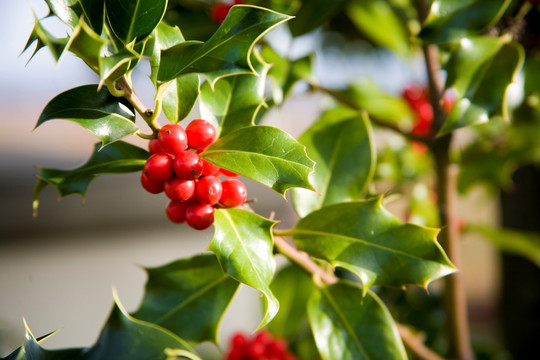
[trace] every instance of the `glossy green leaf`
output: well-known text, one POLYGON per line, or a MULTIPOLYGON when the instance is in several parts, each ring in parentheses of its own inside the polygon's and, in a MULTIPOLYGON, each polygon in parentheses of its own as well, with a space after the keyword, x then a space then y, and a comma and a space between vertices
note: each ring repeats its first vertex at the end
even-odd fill
POLYGON ((237 129, 249 126, 254 125, 254 120, 261 107, 265 105, 264 98, 264 89, 265 79, 264 75, 246 74, 248 75, 239 75, 223 78, 216 82, 213 89, 208 82, 203 83, 201 88, 200 111, 202 118, 212 123, 215 127, 219 138, 237 129))
POLYGON ((376 159, 370 124, 367 115, 345 108, 339 108, 325 112, 298 140, 305 145, 309 157, 315 161, 315 170, 310 177, 310 181, 317 190, 317 193, 303 189, 292 189, 293 203, 298 214, 302 217, 313 211, 328 205, 347 201, 358 200, 363 196, 374 174, 376 159))
POLYGON ((159 24, 165 13, 167 5, 167 0, 105 0, 106 11, 110 27, 119 39, 125 44, 131 43, 134 40, 140 40, 151 34, 155 27, 159 24))
POLYGON ((296 265, 288 265, 280 270, 275 277, 270 288, 278 300, 280 305, 279 312, 272 321, 268 324, 267 328, 273 335, 288 339, 293 339, 307 324, 307 303, 309 298, 315 289, 315 286, 310 276, 308 275, 296 265))
POLYGON ((36 339, 27 324, 24 320, 25 330, 25 339, 24 344, 6 357, 0 359, 7 360, 63 360, 82 359, 86 349, 78 348, 50 350, 44 348, 39 344, 43 341, 55 333, 52 333, 36 339))
POLYGON ((503 44, 495 55, 485 61, 481 65, 473 61, 473 64, 478 66, 477 70, 472 76, 467 70, 465 75, 471 75, 469 82, 465 76, 459 77, 456 73, 468 66, 467 59, 474 58, 476 51, 467 52, 467 48, 470 44, 465 38, 460 48, 468 54, 460 54, 458 49, 456 57, 463 55, 457 60, 451 59, 452 79, 458 88, 456 102, 445 123, 440 131, 439 136, 459 128, 473 124, 478 124, 487 122, 491 116, 500 115, 505 119, 509 119, 506 98, 509 87, 522 66, 524 58, 523 48, 517 43, 512 42, 503 44))
POLYGON ((44 47, 48 47, 55 60, 58 62, 63 54, 68 43, 69 39, 68 37, 64 38, 56 38, 45 29, 42 25, 34 13, 35 25, 23 50, 23 53, 30 48, 34 42, 36 42, 36 46, 33 52, 28 61, 32 59, 38 51, 44 47))
POLYGON ((170 26, 161 21, 154 31, 153 37, 155 38, 151 59, 150 58, 151 73, 150 77, 155 86, 157 86, 157 79, 159 67, 161 59, 161 51, 185 41, 184 37, 181 31, 178 27, 174 26, 170 26))
POLYGON ((458 40, 461 38, 479 34, 486 30, 497 22, 511 2, 511 0, 434 0, 430 9, 429 14, 419 35, 422 40, 427 43, 443 43, 458 40))
POLYGON ((325 207, 301 219, 292 230, 293 239, 300 249, 317 258, 323 259, 336 266, 342 267, 356 274, 362 282, 366 292, 373 284, 396 286, 402 286, 406 284, 416 284, 425 288, 433 280, 456 271, 435 239, 439 230, 405 223, 384 209, 381 202, 383 198, 374 198, 369 200, 336 204, 325 207))
POLYGON ((265 185, 284 195, 287 189, 294 187, 302 187, 308 189, 313 189, 308 178, 309 174, 313 171, 314 163, 306 154, 305 147, 290 135, 279 129, 268 126, 250 126, 235 130, 219 139, 201 154, 204 159, 223 168, 252 179, 265 185))
POLYGON ((88 23, 96 33, 101 34, 103 29, 105 14, 105 0, 78 0, 78 7, 80 8, 80 12, 88 23))
POLYGON ((340 9, 345 1, 346 0, 335 0, 331 1, 323 0, 312 0, 308 1, 302 1, 302 4, 295 17, 289 24, 290 29, 293 36, 300 36, 322 25, 334 16, 340 9))
POLYGON ((84 18, 82 18, 74 29, 66 48, 75 54, 80 58, 93 70, 98 74, 100 70, 100 60, 103 47, 108 43, 98 35, 86 22, 84 18))
POLYGON ((97 91, 97 85, 84 85, 64 92, 58 95, 49 102, 42 112, 36 124, 36 128, 49 120, 58 119, 63 119, 75 122, 88 130, 101 140, 104 146, 132 134, 137 132, 138 128, 135 124, 135 116, 133 108, 126 100, 112 96, 105 87, 97 91))
POLYGON ((537 233, 521 231, 510 229, 496 229, 490 226, 476 225, 471 225, 466 228, 467 230, 481 234, 484 238, 493 244, 503 252, 509 253, 525 257, 540 267, 540 237, 537 233))
POLYGON ((72 8, 79 0, 45 0, 51 12, 63 22, 69 26, 73 29, 78 25, 79 16, 72 8))
POLYGON ((348 3, 347 8, 347 13, 350 19, 356 27, 372 41, 395 52, 400 55, 405 56, 409 54, 409 33, 406 26, 392 7, 387 1, 373 0, 355 0, 348 3))
POLYGON ((130 316, 117 302, 114 306, 108 320, 99 337, 97 342, 89 351, 84 358, 86 360, 94 360, 113 359, 117 360, 128 359, 160 359, 167 360, 171 358, 169 354, 175 351, 181 350, 187 355, 191 353, 191 359, 199 359, 192 352, 188 344, 180 338, 167 330, 151 323, 138 320, 130 316))
POLYGON ((244 5, 233 6, 225 20, 211 38, 205 42, 191 41, 184 42, 162 51, 158 77, 158 81, 166 83, 182 75, 195 73, 203 75, 213 84, 221 77, 236 74, 255 73, 250 60, 252 49, 256 41, 273 28, 290 19, 290 17, 259 7, 244 5))
POLYGON ((220 209, 215 212, 215 233, 209 249, 215 253, 225 272, 235 279, 258 290, 263 294, 264 314, 258 329, 262 328, 272 320, 279 310, 279 303, 269 288, 275 271, 275 263, 273 255, 273 245, 272 228, 276 223, 246 210, 232 208, 230 209, 220 209))
POLYGON ((64 170, 41 168, 38 177, 38 182, 34 190, 33 199, 33 206, 35 214, 39 204, 38 196, 47 185, 53 185, 57 190, 60 197, 75 193, 79 193, 84 197, 89 184, 98 176, 104 174, 112 174, 136 172, 142 170, 145 162, 149 155, 147 151, 131 144, 119 141, 102 148, 99 143, 94 146, 94 151, 90 158, 86 163, 79 167, 71 170, 64 170))
POLYGON ((347 88, 337 92, 338 96, 344 98, 346 103, 350 103, 355 109, 362 109, 368 112, 371 117, 376 118, 381 121, 396 125, 406 130, 411 129, 415 115, 405 100, 400 96, 391 95, 385 92, 378 86, 374 83, 369 81, 354 83, 347 88))
POLYGON ((219 323, 239 284, 224 273, 216 257, 212 254, 204 254, 190 258, 178 260, 172 263, 160 267, 146 269, 148 279, 142 304, 133 316, 138 319, 144 320, 166 328, 189 342, 198 343, 209 340, 217 344, 217 334, 219 323))
POLYGON ((369 291, 365 294, 361 288, 354 284, 346 282, 341 282, 316 290, 308 302, 308 316, 318 349, 323 360, 354 360, 389 359, 407 359, 407 355, 395 324, 389 312, 379 298, 373 293, 369 291))
POLYGON ((129 47, 125 47, 116 53, 103 56, 99 58, 99 74, 101 83, 103 83, 107 80, 114 81, 120 78, 134 68, 142 57, 145 51, 146 41, 136 43, 133 48, 129 47))

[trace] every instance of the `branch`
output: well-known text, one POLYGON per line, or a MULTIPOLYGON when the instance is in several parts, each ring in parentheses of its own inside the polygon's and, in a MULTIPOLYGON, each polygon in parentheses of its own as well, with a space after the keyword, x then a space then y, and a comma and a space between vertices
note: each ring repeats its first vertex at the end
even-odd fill
MULTIPOLYGON (((324 283, 329 285, 338 282, 339 278, 334 274, 326 271, 313 261, 308 254, 298 249, 279 236, 274 236, 274 243, 279 252, 281 253, 294 263, 316 278, 320 279, 324 283)), ((422 359, 427 360, 444 360, 443 358, 427 347, 425 345, 420 339, 420 338, 411 332, 408 327, 395 321, 396 326, 404 344, 413 352, 422 359)), ((274 230, 274 233, 282 234, 286 234, 287 231, 274 230)))
MULTIPOLYGON (((370 120, 375 124, 383 128, 389 129, 413 141, 424 143, 428 143, 429 139, 405 131, 396 125, 382 120, 377 118, 370 115, 370 120)), ((334 90, 330 89, 324 87, 314 83, 310 83, 310 86, 315 90, 317 90, 329 95, 341 103, 357 111, 364 111, 365 109, 361 108, 355 103, 340 93, 334 90)))

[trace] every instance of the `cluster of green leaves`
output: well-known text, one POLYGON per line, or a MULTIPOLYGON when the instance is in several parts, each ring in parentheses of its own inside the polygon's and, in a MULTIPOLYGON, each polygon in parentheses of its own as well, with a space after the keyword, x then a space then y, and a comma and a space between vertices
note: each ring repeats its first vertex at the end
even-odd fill
MULTIPOLYGON (((371 287, 416 285, 425 288, 432 281, 456 271, 436 240, 438 229, 403 222, 384 208, 383 197, 368 194, 368 189, 377 177, 393 181, 416 179, 428 173, 429 155, 412 153, 405 141, 400 149, 376 151, 373 124, 408 130, 414 117, 404 100, 367 82, 351 82, 346 89, 325 91, 342 104, 327 109, 297 140, 277 127, 258 125, 267 107, 280 105, 300 79, 318 89, 317 80, 311 70, 312 56, 291 60, 266 43, 255 45, 268 31, 287 21, 292 36, 299 36, 321 26, 358 36, 403 58, 419 50, 419 44, 438 44, 445 55, 443 64, 448 76, 446 86, 457 94, 456 104, 438 136, 499 116, 508 117, 506 93, 525 59, 522 47, 508 36, 487 36, 484 32, 507 12, 510 0, 433 1, 426 22, 421 26, 416 9, 408 1, 364 0, 336 1, 294 1, 272 0, 255 2, 286 14, 251 5, 234 6, 222 25, 212 24, 203 2, 154 0, 46 0, 51 13, 71 28, 66 38, 53 37, 38 18, 25 50, 36 42, 35 52, 46 46, 58 61, 69 50, 96 72, 99 82, 64 91, 48 103, 35 126, 60 118, 79 124, 100 139, 88 161, 74 170, 40 169, 34 195, 34 210, 38 208, 40 191, 52 184, 62 197, 76 192, 84 196, 92 180, 102 174, 140 171, 150 153, 125 141, 126 137, 140 133, 138 119, 149 125, 155 137, 157 116, 163 111, 169 122, 178 123, 187 117, 198 100, 201 116, 217 127, 218 140, 201 154, 205 160, 256 181, 284 196, 289 188, 299 220, 291 230, 274 230, 276 223, 244 208, 216 210, 214 236, 207 253, 150 269, 144 298, 137 311, 128 315, 117 301, 97 343, 90 348, 49 351, 27 329, 26 344, 5 359, 77 359, 82 358, 147 359, 198 358, 191 347, 206 341, 216 343, 220 321, 241 283, 261 292, 263 313, 258 329, 267 326, 274 334, 293 339, 293 346, 300 358, 347 359, 404 359, 408 357, 389 311, 371 287), (297 247, 323 268, 339 268, 351 275, 329 285, 310 277, 290 265, 276 273, 274 241, 276 236, 290 236, 297 247), (149 61, 155 93, 155 109, 148 111, 135 99, 130 74, 141 61, 149 61), (182 30, 165 22, 179 18, 182 30), (164 16, 168 6, 173 10, 164 16)), ((424 216, 424 224, 438 225, 433 212, 421 210, 436 208, 428 187, 422 187, 410 216, 424 216)), ((530 105, 536 90, 532 85, 527 92, 530 105)), ((531 248, 524 245, 510 248, 514 251, 531 248)))

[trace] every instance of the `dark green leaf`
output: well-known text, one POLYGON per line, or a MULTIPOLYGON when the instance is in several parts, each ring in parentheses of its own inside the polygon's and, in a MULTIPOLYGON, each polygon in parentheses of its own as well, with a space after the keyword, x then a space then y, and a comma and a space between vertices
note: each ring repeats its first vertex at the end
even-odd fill
MULTIPOLYGON (((474 58, 477 50, 470 50, 469 46, 475 46, 467 39, 463 39, 460 50, 454 56, 459 58, 450 60, 453 84, 457 86, 457 99, 439 135, 445 134, 459 128, 473 124, 478 124, 487 122, 490 116, 501 115, 504 119, 508 119, 508 114, 506 97, 509 85, 513 82, 514 78, 522 67, 524 56, 523 48, 517 43, 513 42, 502 45, 496 54, 481 64, 473 60, 472 64, 478 66, 477 71, 473 74, 466 70, 463 78, 455 74, 469 65, 468 59, 474 58), (470 77, 469 81, 466 76, 470 77)), ((486 42, 482 41, 482 45, 486 42)))
POLYGON ((137 132, 138 128, 135 124, 135 116, 133 108, 125 99, 113 97, 105 87, 98 91, 96 85, 85 85, 64 92, 58 95, 49 102, 42 112, 35 127, 41 126, 44 122, 54 119, 64 119, 72 121, 82 126, 91 132, 102 141, 104 146, 132 134, 137 132))
POLYGON ((431 6, 430 11, 419 36, 424 42, 431 43, 441 43, 453 41, 465 37, 478 34, 486 30, 497 22, 512 0, 434 0, 431 6))
POLYGON ((347 10, 347 14, 356 27, 361 31, 372 41, 376 44, 383 46, 395 52, 400 55, 405 56, 409 54, 409 39, 410 35, 405 24, 401 20, 390 4, 386 1, 374 0, 355 0, 348 3, 347 10))
POLYGON ((133 314, 134 317, 164 327, 189 342, 198 343, 208 340, 217 343, 217 334, 219 323, 239 284, 224 273, 214 254, 205 254, 190 258, 179 260, 161 267, 146 269, 148 276, 143 302, 137 312, 133 314))
POLYGON ((375 198, 370 200, 329 205, 301 219, 292 230, 293 239, 300 249, 317 258, 323 259, 352 272, 359 277, 363 284, 364 291, 374 284, 396 286, 415 284, 425 287, 433 280, 454 272, 454 268, 435 239, 440 230, 404 223, 384 209, 381 202, 383 198, 375 198))
POLYGON ((467 226, 467 231, 476 232, 480 234, 487 240, 504 252, 522 256, 528 259, 540 267, 540 237, 537 233, 521 231, 509 229, 496 229, 489 226, 475 225, 467 226))
POLYGON ((302 187, 308 189, 314 189, 307 178, 313 170, 314 163, 306 154, 305 147, 288 134, 277 128, 266 126, 249 126, 234 131, 219 139, 201 154, 204 159, 223 168, 245 176, 272 188, 280 194, 284 194, 286 190, 292 187, 302 187))
POLYGON ((289 23, 290 30, 293 36, 300 36, 322 25, 337 13, 340 9, 345 0, 335 0, 331 1, 323 0, 312 0, 308 1, 302 1, 302 5, 296 14, 295 18, 289 23))
POLYGON ((217 131, 217 137, 219 138, 237 129, 249 126, 254 125, 254 120, 261 107, 265 105, 264 100, 264 83, 265 77, 263 73, 259 76, 253 74, 239 75, 223 78, 216 82, 213 89, 207 81, 201 87, 200 111, 202 117, 213 124, 217 131))
POLYGON ((63 22, 69 26, 73 29, 78 25, 79 18, 78 14, 71 8, 79 1, 77 0, 45 0, 51 12, 63 22))
POLYGON ((341 282, 320 289, 314 292, 308 304, 308 311, 309 319, 318 349, 323 360, 360 360, 383 359, 407 359, 407 355, 392 317, 380 299, 373 293, 369 291, 365 294, 363 290, 354 284, 345 282, 341 282))
POLYGON ((232 208, 230 209, 220 209, 215 212, 215 230, 214 237, 209 247, 217 256, 223 270, 233 278, 260 291, 264 296, 264 315, 258 329, 268 324, 277 313, 279 308, 279 303, 269 288, 275 271, 275 263, 273 255, 273 245, 272 228, 276 223, 246 210, 232 208))
POLYGON ((143 41, 136 44, 134 48, 126 47, 115 53, 107 56, 103 56, 99 58, 99 70, 100 80, 103 84, 106 80, 115 81, 127 73, 135 67, 144 54, 147 41, 143 41))
POLYGON ((206 77, 212 85, 221 77, 235 74, 254 73, 250 58, 251 53, 254 43, 266 33, 281 23, 287 20, 291 17, 265 9, 253 6, 243 5, 233 6, 225 20, 211 38, 205 42, 189 41, 184 42, 162 51, 158 77, 159 82, 168 82, 181 75, 197 73, 206 77))
POLYGON ((38 197, 42 190, 49 184, 55 186, 61 198, 72 193, 79 193, 84 197, 87 189, 92 180, 99 175, 108 173, 111 174, 136 172, 142 170, 145 162, 149 156, 148 152, 140 148, 125 142, 118 141, 102 149, 99 143, 95 145, 93 154, 87 162, 80 167, 70 170, 63 170, 40 168, 39 180, 34 191, 33 200, 33 206, 35 214, 39 204, 38 197))
POLYGON ((149 35, 160 22, 165 13, 167 5, 167 0, 105 0, 106 9, 109 25, 118 38, 125 44, 131 43, 134 39, 140 40, 149 35))
POLYGON ((163 110, 170 122, 177 123, 187 117, 191 111, 199 95, 199 76, 195 74, 191 74, 189 75, 185 75, 177 78, 169 84, 163 95, 163 110))
POLYGON ((307 304, 308 300, 315 288, 314 284, 311 278, 297 266, 293 265, 288 265, 280 270, 275 277, 270 288, 278 300, 280 305, 279 312, 272 321, 268 324, 267 329, 274 335, 287 339, 294 339, 307 323, 307 304))
POLYGON ((154 31, 154 37, 155 39, 151 59, 150 58, 151 73, 150 77, 155 86, 157 86, 157 79, 159 67, 161 59, 161 51, 185 41, 184 37, 182 33, 178 27, 173 27, 161 22, 154 31))
POLYGON ((80 7, 85 19, 96 33, 101 34, 103 28, 105 13, 105 0, 79 0, 78 3, 80 7))
POLYGON ((66 48, 75 54, 80 58, 93 70, 98 74, 100 70, 100 60, 102 49, 108 43, 104 40, 86 24, 86 21, 82 18, 74 30, 72 35, 66 48))
POLYGON ((94 360, 113 359, 117 360, 128 359, 161 359, 165 360, 170 359, 170 353, 178 350, 183 351, 186 355, 191 354, 191 359, 199 359, 196 355, 192 354, 188 344, 184 341, 169 331, 154 324, 132 318, 118 303, 115 303, 105 327, 103 329, 97 342, 89 351, 84 358, 86 360, 94 360))
POLYGON ((364 194, 374 174, 376 158, 374 146, 372 140, 371 127, 367 115, 349 109, 339 108, 325 112, 298 140, 305 145, 309 157, 315 161, 315 170, 310 177, 311 183, 317 189, 317 193, 303 189, 293 189, 293 203, 298 214, 302 217, 313 211, 325 206, 336 203, 361 199, 364 194))
POLYGON ((36 47, 28 61, 30 61, 39 50, 44 47, 48 47, 51 53, 57 62, 59 61, 68 43, 69 38, 62 38, 60 39, 55 37, 51 34, 42 26, 40 22, 34 13, 35 25, 23 50, 23 52, 27 50, 35 41, 36 43, 36 47))
POLYGON ((82 359, 86 349, 78 348, 55 350, 48 350, 40 346, 40 343, 55 333, 52 333, 36 339, 25 321, 24 323, 25 327, 25 341, 22 346, 3 359, 4 360, 67 360, 82 359))

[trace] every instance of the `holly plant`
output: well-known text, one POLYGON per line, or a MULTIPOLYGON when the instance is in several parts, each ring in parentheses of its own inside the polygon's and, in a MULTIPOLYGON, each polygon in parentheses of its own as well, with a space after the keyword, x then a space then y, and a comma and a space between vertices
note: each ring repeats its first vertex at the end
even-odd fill
MULTIPOLYGON (((503 0, 415 0, 258 0, 248 1, 172 0, 46 0, 50 13, 64 23, 67 36, 59 38, 51 34, 38 16, 24 51, 48 49, 58 62, 70 52, 95 72, 95 82, 69 89, 52 98, 39 116, 35 126, 54 126, 57 119, 75 122, 98 138, 88 161, 73 170, 40 168, 32 205, 37 216, 40 193, 50 185, 62 196, 78 193, 83 197, 96 176, 137 172, 142 189, 163 198, 163 215, 187 230, 214 232, 205 253, 146 270, 148 278, 140 308, 128 314, 118 296, 95 344, 87 348, 49 350, 40 344, 48 335, 36 338, 27 326, 24 345, 3 359, 199 359, 197 344, 212 342, 228 360, 268 359, 342 359, 473 358, 461 277, 454 275, 461 268, 458 260, 460 223, 454 204, 458 193, 484 180, 501 187, 517 164, 539 160, 540 144, 533 130, 539 130, 538 57, 523 46, 524 18, 537 11, 535 2, 503 0), (338 86, 326 86, 317 68, 323 50, 329 47, 349 59, 360 42, 359 52, 381 52, 390 58, 411 64, 421 62, 425 76, 396 90, 350 77, 338 86), (216 340, 221 320, 241 283, 260 292, 262 316, 255 335, 237 334, 228 345, 216 340), (442 342, 434 339, 427 323, 408 321, 403 301, 397 306, 387 295, 389 291, 419 296, 440 310, 443 301, 428 290, 431 282, 444 277, 445 317, 442 342), (309 93, 319 94, 319 115, 297 139, 268 121, 269 110, 282 107, 289 99, 309 93), (289 229, 279 223, 280 214, 256 214, 242 179, 248 178, 289 199, 299 218, 289 229), (319 50, 299 56, 283 49, 282 38, 292 43, 305 35, 315 41, 338 36, 338 45, 322 41, 319 50), (143 104, 131 77, 136 68, 147 62, 148 79, 155 91, 152 104, 143 104), (396 193, 407 199, 407 216, 398 216, 385 208, 396 193), (523 99, 511 104, 511 84, 516 84, 519 73, 525 80, 523 99), (467 130, 471 140, 463 147, 453 147, 457 134, 467 130), (132 144, 135 136, 147 140, 147 149, 132 144), (276 257, 286 258, 284 265, 277 269, 276 257), (280 36, 264 36, 276 27, 280 36)), ((509 246, 509 241, 500 240, 501 247, 539 259, 538 246, 509 246)), ((416 311, 417 321, 429 311, 416 311)))

